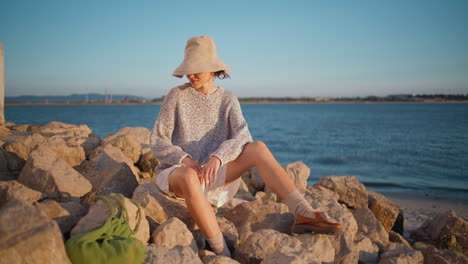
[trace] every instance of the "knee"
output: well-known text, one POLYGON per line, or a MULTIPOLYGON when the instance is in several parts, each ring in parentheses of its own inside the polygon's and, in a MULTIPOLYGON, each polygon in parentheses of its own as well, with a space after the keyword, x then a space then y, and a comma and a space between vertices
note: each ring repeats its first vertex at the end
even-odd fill
POLYGON ((191 190, 194 188, 200 188, 199 186, 200 184, 197 173, 194 169, 182 167, 179 171, 179 175, 178 180, 179 178, 179 184, 183 192, 186 192, 191 190))
POLYGON ((246 148, 248 148, 248 149, 256 154, 260 154, 267 153, 269 150, 265 143, 261 141, 255 141, 250 143, 249 143, 246 148))

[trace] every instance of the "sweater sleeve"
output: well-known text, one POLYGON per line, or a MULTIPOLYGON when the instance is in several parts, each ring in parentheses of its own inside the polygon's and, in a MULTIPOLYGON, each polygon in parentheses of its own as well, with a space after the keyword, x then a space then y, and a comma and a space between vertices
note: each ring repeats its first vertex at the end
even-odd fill
POLYGON ((232 100, 233 102, 229 111, 228 117, 228 121, 230 126, 231 138, 223 142, 218 149, 211 154, 211 156, 217 156, 221 161, 221 166, 235 159, 239 156, 243 149, 246 144, 252 142, 252 137, 248 128, 247 123, 243 116, 238 99, 233 96, 232 100))
POLYGON ((152 130, 150 137, 150 147, 153 153, 160 163, 171 165, 180 164, 183 158, 189 156, 180 146, 173 145, 172 141, 172 137, 176 121, 177 101, 175 93, 177 88, 175 88, 168 93, 163 102, 157 119, 152 130))

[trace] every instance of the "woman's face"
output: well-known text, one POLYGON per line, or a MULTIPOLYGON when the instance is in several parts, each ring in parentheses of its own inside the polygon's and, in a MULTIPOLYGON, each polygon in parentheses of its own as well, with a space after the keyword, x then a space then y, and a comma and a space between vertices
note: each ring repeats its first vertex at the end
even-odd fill
POLYGON ((213 81, 214 73, 210 72, 206 72, 202 73, 198 73, 194 74, 186 75, 188 80, 190 81, 192 87, 196 89, 204 88, 208 88, 213 85, 213 81))

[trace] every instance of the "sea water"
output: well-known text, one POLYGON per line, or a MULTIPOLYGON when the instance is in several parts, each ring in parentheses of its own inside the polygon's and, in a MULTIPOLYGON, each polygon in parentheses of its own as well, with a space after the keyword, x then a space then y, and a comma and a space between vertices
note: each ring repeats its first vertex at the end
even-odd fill
MULTIPOLYGON (((355 176, 369 189, 383 192, 410 193, 418 193, 453 197, 468 201, 468 104, 243 104, 242 109, 254 139, 264 141, 280 163, 284 165, 300 160, 312 169, 309 184, 315 183, 320 177, 329 175, 346 176, 355 176)), ((101 138, 126 126, 152 128, 161 105, 39 105, 37 106, 6 106, 5 110, 6 120, 19 124, 42 124, 52 121, 58 121, 74 124, 86 124, 101 138)))

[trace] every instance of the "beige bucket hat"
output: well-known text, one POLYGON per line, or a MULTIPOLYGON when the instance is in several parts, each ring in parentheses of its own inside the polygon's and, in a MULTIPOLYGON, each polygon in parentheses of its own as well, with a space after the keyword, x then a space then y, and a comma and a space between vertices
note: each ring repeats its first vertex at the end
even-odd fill
POLYGON ((216 47, 214 41, 211 37, 207 36, 201 36, 197 37, 190 38, 187 42, 185 49, 185 54, 183 62, 177 67, 173 73, 173 76, 181 78, 185 75, 198 73, 205 72, 215 72, 223 70, 227 71, 231 71, 231 68, 218 58, 216 51, 216 47))

